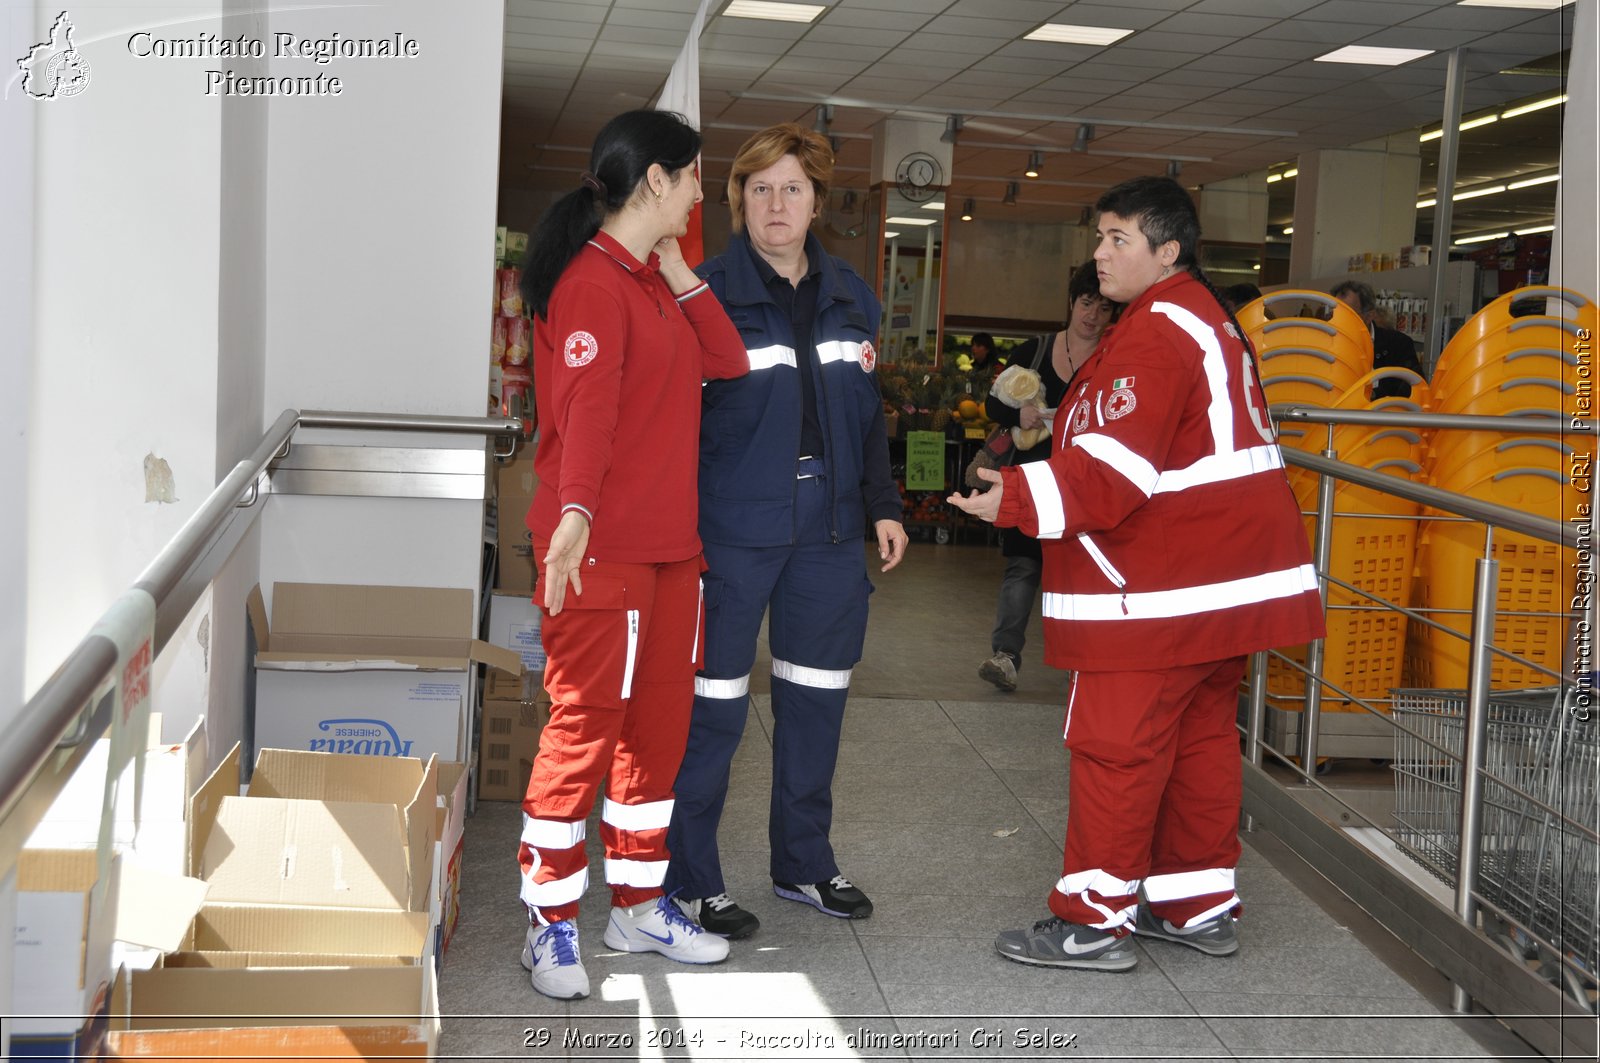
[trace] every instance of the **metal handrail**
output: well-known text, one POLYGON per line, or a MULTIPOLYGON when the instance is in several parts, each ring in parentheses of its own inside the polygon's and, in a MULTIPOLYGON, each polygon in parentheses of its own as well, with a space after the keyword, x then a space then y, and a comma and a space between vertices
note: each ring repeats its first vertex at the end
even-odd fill
MULTIPOLYGON (((1316 517, 1319 546, 1328 538, 1335 512, 1333 484, 1341 480, 1412 501, 1463 518, 1576 550, 1593 531, 1589 521, 1553 520, 1336 460, 1332 446, 1332 426, 1341 424, 1442 429, 1593 438, 1600 434, 1592 419, 1576 422, 1566 417, 1521 417, 1432 414, 1416 410, 1340 410, 1289 405, 1272 406, 1274 419, 1329 425, 1330 448, 1321 455, 1284 447, 1285 463, 1318 473, 1321 487, 1316 517)), ((1467 747, 1460 752, 1440 750, 1463 764, 1462 809, 1453 913, 1462 933, 1476 933, 1476 913, 1483 900, 1477 888, 1477 843, 1484 803, 1485 733, 1488 717, 1490 652, 1503 653, 1493 643, 1498 563, 1486 555, 1476 563, 1466 703, 1467 747)), ((1262 739, 1266 694, 1264 677, 1252 673, 1245 730, 1249 763, 1260 768, 1265 751, 1284 762, 1303 783, 1342 804, 1348 812, 1375 826, 1374 820, 1340 799, 1314 777, 1318 722, 1312 708, 1322 687, 1339 688, 1322 675, 1316 655, 1308 655, 1308 665, 1294 667, 1308 676, 1298 766, 1262 739)), ((1452 998, 1456 1010, 1467 1010, 1472 999, 1457 971, 1452 998)), ((1318 551, 1319 576, 1330 580, 1326 547, 1318 551)), ((1264 674, 1266 655, 1258 654, 1252 668, 1264 674)), ((1588 824, 1572 824, 1589 838, 1597 836, 1588 824)), ((1452 952, 1449 966, 1458 969, 1460 956, 1452 952)), ((1548 813, 1556 810, 1534 798, 1548 813)), ((1409 609, 1395 608, 1416 619, 1409 609)), ((1427 956, 1438 963, 1442 954, 1427 956)))
MULTIPOLYGON (((134 582, 102 615, 101 622, 117 615, 125 598, 150 596, 157 606, 151 658, 158 656, 226 559, 227 552, 217 545, 235 542, 259 516, 264 479, 272 463, 286 455, 300 427, 464 433, 499 437, 520 436, 525 428, 519 419, 286 410, 280 415, 248 458, 234 467, 134 582)), ((0 743, 0 867, 9 861, 54 799, 65 779, 110 723, 108 714, 89 704, 116 667, 117 649, 109 638, 91 631, 70 651, 64 661, 24 705, 0 743), (47 768, 52 785, 33 787, 47 768)))

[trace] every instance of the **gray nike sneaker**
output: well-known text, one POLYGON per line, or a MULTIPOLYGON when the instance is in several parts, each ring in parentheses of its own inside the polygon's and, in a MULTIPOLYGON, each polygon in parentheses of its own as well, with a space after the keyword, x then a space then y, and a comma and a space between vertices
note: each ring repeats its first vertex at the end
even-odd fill
POLYGON ((1003 931, 995 940, 996 951, 1004 958, 1021 963, 1047 966, 1123 972, 1136 966, 1137 957, 1130 938, 1051 917, 1035 923, 1030 929, 1003 931))
POLYGON ((1138 910, 1136 920, 1136 933, 1143 936, 1187 945, 1209 955, 1226 956, 1237 952, 1239 943, 1231 912, 1225 912, 1192 927, 1180 928, 1150 913, 1142 904, 1138 910))

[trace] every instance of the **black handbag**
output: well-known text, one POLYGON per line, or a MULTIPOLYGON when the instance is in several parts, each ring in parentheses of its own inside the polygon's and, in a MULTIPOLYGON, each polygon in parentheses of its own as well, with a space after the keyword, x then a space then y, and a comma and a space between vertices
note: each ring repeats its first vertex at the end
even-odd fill
MULTIPOLYGON (((984 442, 967 465, 963 475, 966 486, 986 492, 993 484, 979 476, 978 469, 998 469, 1013 463, 1016 456, 1016 448, 1010 427, 998 423, 992 426, 984 442)), ((1053 344, 1056 333, 1044 333, 1037 337, 1035 356, 1029 368, 1037 373, 1046 353, 1053 344)))

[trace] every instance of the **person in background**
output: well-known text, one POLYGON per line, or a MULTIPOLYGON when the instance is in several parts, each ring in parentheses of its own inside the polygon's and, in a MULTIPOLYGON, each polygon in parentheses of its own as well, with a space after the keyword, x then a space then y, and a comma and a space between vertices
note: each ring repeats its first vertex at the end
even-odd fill
POLYGON ((969 364, 966 368, 968 372, 992 376, 998 373, 1003 366, 995 348, 995 341, 990 333, 980 332, 973 335, 970 343, 969 364))
MULTIPOLYGON (((1408 369, 1422 376, 1422 370, 1414 341, 1407 335, 1377 323, 1378 307, 1376 296, 1371 286, 1361 282, 1347 280, 1335 286, 1329 293, 1344 302, 1359 314, 1367 326, 1372 338, 1374 354, 1373 369, 1396 367, 1408 369)), ((1387 397, 1409 397, 1413 386, 1404 380, 1389 378, 1373 383, 1370 398, 1374 400, 1387 397)))
MULTIPOLYGON (((1016 451, 1012 463, 1017 465, 1049 459, 1054 414, 1078 368, 1086 362, 1116 311, 1116 304, 1101 296, 1095 264, 1089 260, 1072 272, 1069 284, 1069 315, 1064 330, 1020 343, 1011 353, 1010 366, 1036 367, 1043 385, 1044 409, 1027 404, 1015 409, 991 392, 984 407, 989 418, 1007 428, 1050 427, 1051 433, 1030 449, 1016 451), (1049 356, 1041 356, 1038 349, 1042 342, 1049 356)), ((1006 692, 1015 690, 1027 626, 1040 585, 1043 563, 1039 541, 1012 527, 1001 529, 1001 545, 1005 563, 991 643, 992 655, 979 666, 978 676, 1006 692)))
POLYGON ((1262 297, 1261 289, 1251 282, 1241 282, 1220 289, 1218 295, 1220 303, 1231 315, 1237 313, 1240 308, 1262 297))
POLYGON ((1127 305, 1076 378, 1060 408, 1061 437, 1049 461, 983 472, 997 487, 948 501, 974 516, 1039 537, 1044 547, 1046 660, 1074 671, 1063 730, 1071 759, 1063 873, 1048 895, 1049 917, 1025 929, 1001 932, 994 945, 1002 957, 1025 964, 1118 971, 1136 966, 1131 931, 1221 957, 1237 952, 1235 872, 1242 772, 1235 718, 1248 653, 1320 637, 1324 629, 1317 576, 1248 345, 1197 266, 1198 216, 1189 194, 1169 177, 1143 177, 1117 185, 1100 197, 1096 252, 1101 295, 1127 305))
POLYGON ((763 616, 769 616, 773 766, 769 822, 770 870, 774 894, 840 918, 866 918, 873 904, 839 869, 831 843, 832 783, 852 669, 862 656, 871 586, 866 572, 864 534, 871 527, 884 572, 899 564, 907 546, 898 491, 891 474, 873 341, 881 307, 870 286, 842 260, 829 256, 809 229, 826 199, 834 161, 827 137, 790 122, 755 133, 738 151, 727 182, 733 233, 727 250, 699 269, 741 332, 751 372, 740 380, 708 382, 704 390, 700 461, 700 534, 705 543, 706 652, 695 686, 693 719, 668 837, 671 860, 666 882, 685 911, 705 929, 737 939, 755 932, 760 920, 728 897, 716 837, 734 756, 748 717, 750 678, 763 616))
POLYGON ((664 897, 665 837, 672 806, 672 784, 685 747, 699 647, 701 549, 694 489, 702 379, 739 377, 749 369, 737 331, 707 287, 686 265, 676 244, 701 196, 695 165, 702 139, 679 115, 644 110, 620 114, 600 129, 579 187, 555 202, 540 221, 524 273, 524 293, 536 323, 533 359, 540 438, 534 464, 540 481, 526 519, 532 535, 551 705, 523 802, 524 824, 519 847, 522 898, 531 916, 521 958, 536 991, 560 999, 584 998, 590 985, 580 954, 576 915, 587 885, 586 822, 603 779, 608 785, 600 822, 612 907, 603 942, 618 952, 654 951, 686 963, 717 963, 728 954, 727 941, 702 932, 664 897))

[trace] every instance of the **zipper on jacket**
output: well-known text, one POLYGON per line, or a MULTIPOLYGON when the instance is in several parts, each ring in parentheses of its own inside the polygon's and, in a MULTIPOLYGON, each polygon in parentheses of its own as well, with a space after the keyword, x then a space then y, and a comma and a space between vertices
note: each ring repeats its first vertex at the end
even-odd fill
POLYGON ((1123 614, 1127 616, 1129 612, 1126 601, 1126 580, 1087 533, 1078 533, 1077 537, 1091 558, 1106 577, 1117 589, 1123 591, 1121 605, 1123 614))

